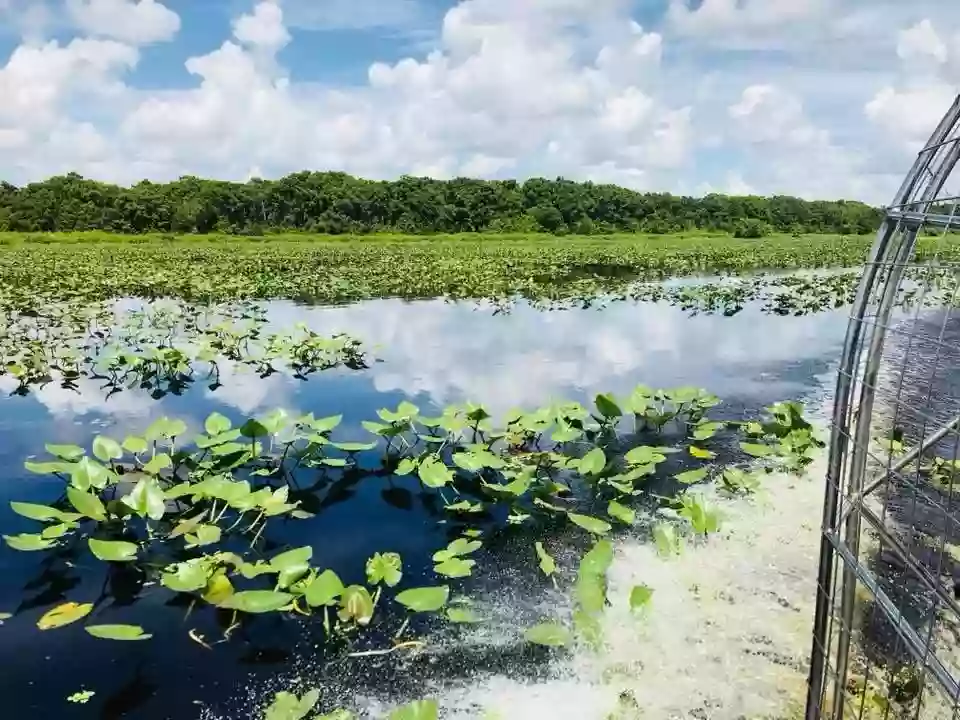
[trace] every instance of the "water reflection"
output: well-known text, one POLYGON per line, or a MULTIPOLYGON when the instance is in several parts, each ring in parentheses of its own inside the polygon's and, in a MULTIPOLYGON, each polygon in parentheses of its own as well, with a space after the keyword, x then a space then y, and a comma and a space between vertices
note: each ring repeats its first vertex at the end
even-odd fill
MULTIPOLYGON (((224 365, 216 390, 199 380, 181 396, 169 395, 157 400, 131 389, 106 397, 94 381, 81 381, 79 394, 51 384, 28 395, 0 399, 0 427, 3 431, 1 499, 50 499, 53 483, 21 471, 25 456, 42 454, 44 441, 86 444, 99 432, 120 436, 137 432, 161 415, 182 418, 193 433, 213 409, 235 419, 279 407, 291 413, 345 414, 338 436, 350 440, 367 439, 359 421, 372 418, 376 410, 409 398, 427 411, 465 400, 481 401, 497 417, 515 406, 530 408, 558 399, 586 400, 599 391, 626 393, 639 382, 658 387, 702 385, 725 400, 723 412, 739 415, 778 400, 806 396, 838 355, 846 323, 844 312, 777 318, 750 307, 734 317, 688 315, 668 305, 619 303, 605 309, 543 312, 521 305, 505 316, 479 304, 384 300, 343 307, 314 308, 283 302, 268 304, 269 327, 280 329, 301 321, 320 333, 346 332, 362 340, 378 360, 363 372, 340 369, 317 374, 305 382, 280 374, 261 379, 256 373, 224 365)), ((6 669, 0 687, 17 700, 18 717, 48 717, 73 709, 62 699, 82 686, 96 688, 103 702, 93 703, 102 717, 195 717, 195 701, 220 702, 251 675, 276 673, 304 632, 303 624, 272 617, 257 619, 250 634, 208 651, 187 638, 187 628, 216 637, 216 618, 195 616, 184 626, 184 611, 149 594, 132 603, 139 588, 127 592, 129 603, 111 603, 101 622, 142 622, 147 612, 155 639, 147 643, 109 643, 92 639, 74 627, 38 635, 32 624, 55 601, 96 595, 105 577, 88 578, 66 562, 0 548, 0 610, 17 609, 19 614, 1 629, 0 660, 6 669)), ((315 500, 323 510, 322 524, 292 533, 289 539, 314 544, 317 564, 344 570, 346 580, 372 552, 389 548, 414 559, 437 547, 444 536, 416 484, 397 477, 371 483, 347 473, 331 482, 315 500)), ((25 531, 30 522, 3 512, 5 532, 25 531)))

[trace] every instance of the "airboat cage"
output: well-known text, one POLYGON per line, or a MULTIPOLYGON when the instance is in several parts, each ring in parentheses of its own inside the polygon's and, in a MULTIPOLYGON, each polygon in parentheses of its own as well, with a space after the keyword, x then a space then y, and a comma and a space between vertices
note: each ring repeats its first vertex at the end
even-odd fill
POLYGON ((944 188, 960 156, 960 101, 958 97, 917 157, 885 215, 863 273, 851 313, 838 373, 832 420, 806 713, 806 720, 853 718, 960 718, 960 456, 960 315, 956 311, 960 289, 960 253, 950 241, 960 227, 957 196, 944 188))

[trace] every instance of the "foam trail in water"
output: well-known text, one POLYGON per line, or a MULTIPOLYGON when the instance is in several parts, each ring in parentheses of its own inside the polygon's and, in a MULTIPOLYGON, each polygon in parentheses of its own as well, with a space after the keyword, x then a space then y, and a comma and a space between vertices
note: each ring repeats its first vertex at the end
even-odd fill
POLYGON ((584 649, 555 664, 547 681, 524 682, 497 675, 470 686, 437 690, 447 718, 481 717, 478 707, 500 718, 551 718, 555 720, 605 720, 618 706, 618 696, 629 691, 646 718, 677 718, 698 717, 716 719, 789 715, 803 699, 815 587, 824 462, 821 455, 804 478, 776 475, 766 476, 762 493, 750 499, 723 502, 723 530, 703 545, 687 547, 679 557, 661 558, 652 546, 634 539, 619 542, 609 576, 610 607, 605 616, 606 651, 598 656, 584 649), (654 589, 652 606, 639 617, 630 614, 628 598, 633 585, 644 584, 654 589))

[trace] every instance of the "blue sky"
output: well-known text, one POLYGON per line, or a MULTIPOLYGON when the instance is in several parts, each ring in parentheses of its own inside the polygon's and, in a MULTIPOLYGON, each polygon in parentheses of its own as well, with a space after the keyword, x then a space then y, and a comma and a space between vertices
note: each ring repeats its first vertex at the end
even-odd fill
POLYGON ((954 95, 960 76, 960 7, 934 0, 536 0, 0 0, 0 177, 19 184, 67 171, 125 184, 144 178, 162 180, 189 174, 241 180, 252 176, 275 177, 301 169, 342 170, 369 177, 394 178, 402 174, 495 177, 563 176, 687 194, 715 191, 885 200, 954 95))

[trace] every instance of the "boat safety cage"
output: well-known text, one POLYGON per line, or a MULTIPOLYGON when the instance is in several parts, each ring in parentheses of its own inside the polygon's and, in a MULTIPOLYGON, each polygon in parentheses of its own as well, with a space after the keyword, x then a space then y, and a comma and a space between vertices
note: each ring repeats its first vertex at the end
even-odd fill
POLYGON ((960 212, 951 174, 960 156, 960 96, 923 147, 884 216, 855 297, 838 372, 832 419, 806 718, 960 718, 960 436, 960 212))

